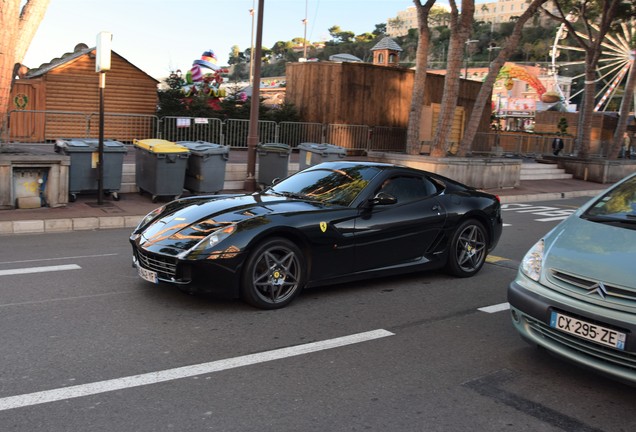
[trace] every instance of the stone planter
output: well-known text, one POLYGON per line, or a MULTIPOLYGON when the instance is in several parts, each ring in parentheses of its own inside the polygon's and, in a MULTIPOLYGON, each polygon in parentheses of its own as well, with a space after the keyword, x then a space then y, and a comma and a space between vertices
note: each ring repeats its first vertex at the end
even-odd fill
POLYGON ((368 160, 396 164, 433 172, 474 187, 482 189, 513 188, 519 186, 520 182, 521 160, 502 158, 437 158, 420 155, 409 155, 398 153, 389 153, 372 151, 367 154, 368 160))
MULTIPOLYGON (((46 180, 42 182, 43 197, 49 207, 65 206, 68 202, 68 178, 70 162, 70 157, 53 154, 32 154, 22 151, 13 151, 9 148, 2 148, 0 152, 0 209, 10 209, 18 207, 19 195, 14 183, 19 176, 36 172, 43 173, 46 180)), ((40 185, 34 177, 30 188, 33 196, 28 198, 38 198, 30 202, 40 202, 38 191, 40 185)))
POLYGON ((561 157, 557 156, 544 156, 544 159, 553 161, 557 163, 558 167, 564 169, 566 173, 572 174, 574 178, 587 181, 604 184, 617 182, 632 173, 636 172, 636 160, 622 159, 617 160, 597 159, 583 159, 565 156, 561 157))

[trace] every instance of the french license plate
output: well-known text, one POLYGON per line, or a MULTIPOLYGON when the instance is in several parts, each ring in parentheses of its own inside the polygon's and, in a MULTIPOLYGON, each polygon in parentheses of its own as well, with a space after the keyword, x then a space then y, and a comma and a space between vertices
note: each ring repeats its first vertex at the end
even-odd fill
POLYGON ((158 283, 157 273, 153 271, 149 270, 146 269, 140 266, 138 266, 138 273, 141 278, 147 281, 154 283, 158 283))
POLYGON ((626 334, 615 330, 594 324, 552 311, 551 314, 550 327, 554 328, 590 341, 621 350, 625 349, 626 334))

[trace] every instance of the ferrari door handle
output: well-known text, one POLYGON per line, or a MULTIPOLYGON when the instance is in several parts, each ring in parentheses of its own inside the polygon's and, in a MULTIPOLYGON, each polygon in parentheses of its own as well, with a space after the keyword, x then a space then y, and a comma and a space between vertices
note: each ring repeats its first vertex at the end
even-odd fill
POLYGON ((439 212, 440 210, 440 206, 438 205, 434 205, 432 208, 433 211, 439 212))

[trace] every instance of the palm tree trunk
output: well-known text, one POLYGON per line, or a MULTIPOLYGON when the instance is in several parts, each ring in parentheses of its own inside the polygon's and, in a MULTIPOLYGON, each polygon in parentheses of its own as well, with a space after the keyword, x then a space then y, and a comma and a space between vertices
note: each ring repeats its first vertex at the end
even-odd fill
POLYGON ((632 61, 625 86, 623 97, 619 111, 619 118, 613 139, 613 143, 608 155, 608 159, 617 159, 623 140, 623 136, 626 130, 630 114, 630 108, 634 100, 634 94, 636 91, 636 62, 632 61))
POLYGON ((466 127, 457 155, 464 158, 471 151, 472 145, 482 118, 484 109, 491 109, 490 101, 493 88, 500 70, 513 52, 517 47, 521 37, 524 24, 535 15, 541 5, 549 0, 533 0, 524 13, 521 15, 516 23, 512 33, 507 42, 494 61, 490 64, 488 74, 481 87, 473 106, 469 121, 466 127))
POLYGON ((442 157, 446 155, 448 145, 447 142, 451 131, 458 99, 461 68, 463 57, 463 51, 472 28, 474 9, 474 0, 462 0, 461 16, 459 14, 454 0, 451 0, 451 16, 450 20, 451 34, 449 45, 447 69, 444 84, 444 89, 440 111, 432 146, 431 152, 431 156, 436 157, 442 157))
POLYGON ((430 30, 428 24, 428 18, 430 10, 436 0, 428 0, 424 6, 419 0, 413 0, 418 14, 418 23, 419 37, 416 55, 416 69, 414 77, 413 90, 408 121, 406 150, 407 154, 416 155, 420 153, 421 146, 420 137, 420 131, 421 117, 424 101, 427 72, 427 60, 430 43, 430 30))

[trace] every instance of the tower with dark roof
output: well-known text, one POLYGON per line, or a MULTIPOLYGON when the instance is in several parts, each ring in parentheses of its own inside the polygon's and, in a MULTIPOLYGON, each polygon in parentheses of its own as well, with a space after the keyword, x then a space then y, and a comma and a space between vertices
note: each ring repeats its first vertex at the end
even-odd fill
POLYGON ((387 66, 397 66, 399 63, 399 56, 402 49, 394 40, 389 37, 385 37, 377 43, 371 50, 373 53, 373 64, 387 66))

